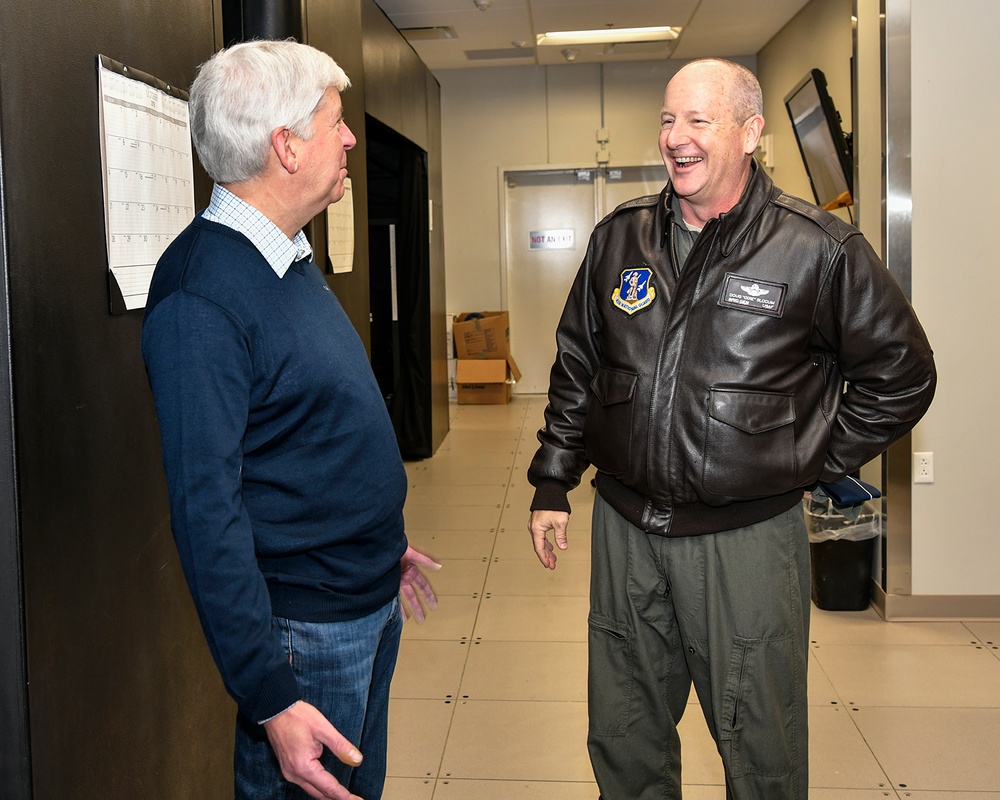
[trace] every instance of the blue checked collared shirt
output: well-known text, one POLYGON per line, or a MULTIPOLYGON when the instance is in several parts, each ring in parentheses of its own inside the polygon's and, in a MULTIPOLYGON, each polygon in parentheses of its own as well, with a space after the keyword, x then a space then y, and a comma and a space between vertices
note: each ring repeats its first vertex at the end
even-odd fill
POLYGON ((227 226, 246 236, 268 262, 278 277, 282 278, 292 263, 312 255, 312 248, 302 230, 297 233, 294 240, 290 240, 276 225, 261 212, 220 185, 216 184, 208 207, 203 214, 204 219, 227 226))

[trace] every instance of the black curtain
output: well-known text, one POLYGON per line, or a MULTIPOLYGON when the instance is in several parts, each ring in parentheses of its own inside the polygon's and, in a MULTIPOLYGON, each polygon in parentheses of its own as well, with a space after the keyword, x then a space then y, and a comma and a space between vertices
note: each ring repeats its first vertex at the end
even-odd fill
POLYGON ((371 227, 370 275, 372 320, 371 338, 373 367, 392 419, 401 453, 406 457, 423 458, 433 454, 432 435, 430 328, 430 274, 429 189, 427 155, 423 150, 374 118, 368 117, 366 125, 369 196, 369 220, 371 227), (391 281, 387 232, 388 225, 395 225, 395 255, 396 271, 395 292, 397 319, 391 320, 391 281))
POLYGON ((399 374, 395 400, 391 413, 401 451, 405 455, 428 457, 432 455, 431 428, 429 248, 429 221, 427 160, 424 152, 412 145, 402 152, 400 183, 400 214, 397 232, 397 295, 399 322, 399 374))

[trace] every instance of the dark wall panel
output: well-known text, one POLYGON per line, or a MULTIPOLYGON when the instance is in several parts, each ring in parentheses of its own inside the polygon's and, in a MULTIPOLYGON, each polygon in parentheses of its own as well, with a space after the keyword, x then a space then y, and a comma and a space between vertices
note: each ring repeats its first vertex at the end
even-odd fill
MULTIPOLYGON (((365 125, 366 79, 362 55, 361 7, 358 0, 306 0, 306 42, 330 55, 347 73, 353 85, 342 95, 346 122, 359 142, 348 155, 348 168, 352 183, 355 221, 355 243, 354 266, 352 272, 328 276, 329 283, 370 352, 369 296, 368 203, 365 125)), ((319 252, 326 254, 325 214, 319 216, 309 236, 319 252)))
POLYGON ((448 394, 447 333, 446 283, 444 252, 444 221, 441 131, 441 109, 440 86, 429 71, 425 75, 426 87, 429 156, 428 161, 430 198, 432 209, 432 227, 430 239, 430 270, 432 381, 432 421, 435 451, 450 428, 450 415, 448 394))
MULTIPOLYGON (((0 629, 5 633, 0 639, 0 730, 4 733, 0 750, 0 797, 16 800, 30 797, 30 754, 27 714, 27 685, 23 594, 18 509, 16 492, 12 394, 10 378, 10 348, 9 311, 6 280, 8 272, 5 199, 3 173, 0 168, 0 250, 2 298, 0 305, 0 629)), ((0 128, 0 165, 3 158, 2 126, 0 128)))
MULTIPOLYGON (((232 706, 222 691, 181 576, 170 534, 155 420, 139 352, 140 312, 109 316, 98 117, 96 57, 99 52, 184 87, 215 47, 213 0, 123 0, 95 3, 85 0, 4 0, 0 28, 0 69, 14 411, 25 600, 31 758, 35 798, 222 798, 231 795, 232 706)), ((206 204, 211 183, 199 173, 197 205, 206 204)))
MULTIPOLYGON (((427 99, 429 72, 416 53, 373 0, 362 0, 364 40, 364 65, 366 77, 366 111, 429 153, 434 149, 430 140, 429 110, 427 99)), ((434 88, 439 88, 432 76, 430 82, 434 88)))
MULTIPOLYGON (((55 0, 4 0, 0 8, 0 125, 10 336, 12 428, 5 437, 14 467, 0 471, 0 512, 19 529, 0 543, 4 556, 17 560, 18 531, 23 569, 11 564, 0 576, 0 609, 7 634, 21 620, 17 600, 22 580, 28 686, 15 686, 0 697, 1 721, 9 721, 27 691, 33 798, 86 800, 125 797, 211 800, 232 797, 231 756, 233 708, 212 664, 180 571, 170 533, 156 424, 139 350, 141 312, 109 315, 100 158, 96 57, 100 52, 179 86, 188 86, 197 68, 221 42, 220 0, 55 0)), ((436 226, 432 237, 433 331, 436 447, 447 430, 440 163, 439 89, 435 80, 371 0, 303 0, 306 40, 330 53, 345 67, 355 86, 343 95, 347 119, 360 142, 348 162, 354 182, 357 242, 354 272, 329 278, 364 340, 368 333, 367 204, 364 120, 366 105, 373 102, 384 121, 428 151, 436 226), (362 29, 374 18, 375 49, 362 44, 362 29)), ((9 777, 19 766, 0 758, 0 797, 21 800, 24 788, 9 777)), ((3 648, 0 678, 19 682, 17 646, 3 648)), ((196 205, 207 205, 211 181, 197 172, 196 205)), ((325 254, 325 237, 317 225, 313 239, 325 254)))
POLYGON ((365 108, 367 113, 414 143, 427 152, 429 192, 433 218, 430 240, 430 325, 432 446, 435 451, 449 430, 449 411, 447 385, 446 323, 442 171, 440 86, 409 44, 373 0, 361 0, 365 83, 365 108))

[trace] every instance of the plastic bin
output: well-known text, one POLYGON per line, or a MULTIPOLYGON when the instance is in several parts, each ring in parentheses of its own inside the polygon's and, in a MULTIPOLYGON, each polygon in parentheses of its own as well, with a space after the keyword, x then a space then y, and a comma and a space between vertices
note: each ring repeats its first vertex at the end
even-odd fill
POLYGON ((803 504, 811 551, 811 599, 819 609, 837 611, 859 611, 867 609, 871 600, 872 574, 875 544, 881 532, 881 515, 874 506, 866 503, 854 519, 837 512, 829 500, 821 502, 807 497, 803 504))

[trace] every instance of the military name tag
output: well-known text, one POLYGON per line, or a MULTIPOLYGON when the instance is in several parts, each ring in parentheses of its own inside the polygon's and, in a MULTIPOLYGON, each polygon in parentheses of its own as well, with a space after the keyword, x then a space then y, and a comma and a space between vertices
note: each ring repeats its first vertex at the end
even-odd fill
POLYGON ((780 317, 782 314, 787 285, 727 273, 718 305, 745 311, 780 317))

